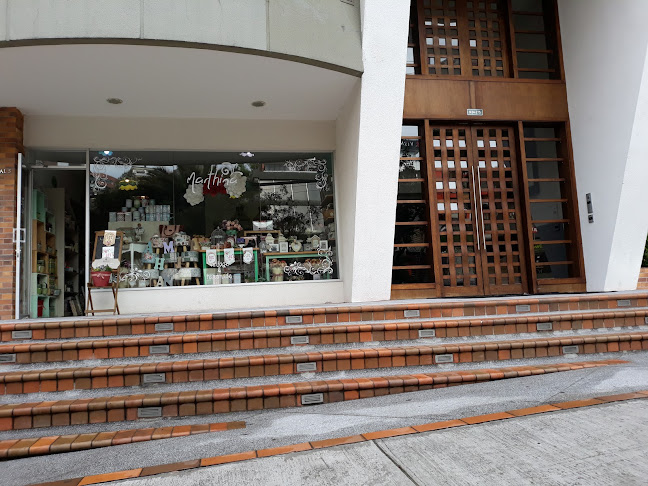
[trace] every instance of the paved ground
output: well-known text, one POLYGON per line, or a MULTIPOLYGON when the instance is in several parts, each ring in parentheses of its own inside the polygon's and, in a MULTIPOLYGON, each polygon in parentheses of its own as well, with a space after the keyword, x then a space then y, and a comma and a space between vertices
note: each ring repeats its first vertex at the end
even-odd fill
POLYGON ((322 450, 297 453, 138 479, 109 483, 122 486, 265 485, 289 486, 314 485, 585 485, 590 486, 645 485, 648 477, 648 400, 639 400, 519 418, 484 424, 348 445, 322 450))
MULTIPOLYGON (((57 480, 278 446, 510 410, 550 403, 648 389, 648 353, 608 353, 600 355, 575 356, 561 360, 626 359, 629 364, 514 379, 310 407, 230 414, 155 422, 138 422, 138 426, 163 426, 214 421, 244 420, 248 423, 245 429, 49 456, 28 458, 6 462, 1 465, 0 484, 10 486, 57 480)), ((246 462, 168 476, 178 478, 178 484, 232 484, 227 475, 244 474, 243 484, 303 484, 314 478, 312 484, 410 484, 408 475, 423 484, 444 484, 444 480, 434 483, 435 473, 424 473, 411 464, 398 468, 389 457, 396 457, 405 464, 406 457, 427 457, 432 460, 456 449, 453 444, 461 439, 467 443, 485 441, 483 447, 466 449, 465 463, 441 462, 442 466, 473 471, 479 450, 502 450, 510 457, 520 456, 531 469, 539 450, 553 450, 553 446, 539 447, 542 437, 551 437, 550 444, 563 445, 566 454, 577 448, 559 435, 565 433, 602 434, 602 438, 612 440, 638 435, 644 435, 643 451, 648 450, 648 409, 632 403, 618 405, 605 405, 598 408, 609 411, 598 423, 580 419, 578 430, 569 425, 571 420, 552 422, 557 417, 579 417, 580 412, 560 412, 544 417, 513 419, 508 423, 469 427, 459 430, 426 435, 429 444, 413 437, 411 445, 419 450, 406 453, 409 438, 394 439, 246 462), (527 438, 522 441, 508 444, 484 431, 500 429, 507 426, 502 437, 527 438), (339 464, 341 468, 355 468, 359 475, 349 472, 335 479, 341 472, 330 464, 339 464), (540 420, 543 427, 534 431, 522 425, 540 420), (611 425, 624 423, 628 430, 610 429, 611 425), (253 480, 255 471, 263 476, 263 481, 253 480), (278 468, 278 476, 272 476, 272 464, 278 468), (283 475, 296 481, 291 483, 283 475), (635 433, 642 426, 643 432, 635 433)), ((535 484, 515 482, 513 474, 525 474, 526 469, 499 468, 500 460, 488 455, 485 462, 493 462, 492 471, 485 465, 484 474, 496 474, 497 469, 508 484, 535 484)), ((632 478, 624 482, 593 483, 588 480, 546 483, 541 475, 536 484, 632 484, 632 478)), ((588 448, 598 442, 604 450, 620 450, 622 445, 600 440, 589 442, 588 448)), ((504 363, 475 363, 472 368, 486 368, 500 366, 504 363)), ((525 360, 523 364, 546 363, 547 359, 525 360)), ((627 461, 631 474, 634 460, 629 451, 627 461)), ((137 485, 159 480, 154 478, 134 481, 137 485)), ((123 424, 110 424, 114 429, 129 428, 123 424)), ((595 457, 601 453, 593 449, 588 453, 595 457)), ((558 447, 554 452, 558 458, 561 453, 558 447)), ((612 456, 599 458, 614 461, 612 456)), ((512 360, 507 366, 519 364, 512 360)))

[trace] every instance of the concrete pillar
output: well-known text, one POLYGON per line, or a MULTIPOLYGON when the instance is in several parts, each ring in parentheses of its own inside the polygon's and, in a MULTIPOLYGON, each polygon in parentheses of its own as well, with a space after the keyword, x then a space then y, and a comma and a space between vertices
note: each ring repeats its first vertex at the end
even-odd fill
POLYGON ((15 218, 16 212, 16 175, 18 154, 24 152, 23 143, 23 114, 16 108, 6 108, 0 107, 0 258, 0 319, 12 319, 14 315, 15 258, 15 249, 12 240, 12 232, 16 222, 15 218))
POLYGON ((648 3, 643 0, 559 0, 559 9, 572 135, 588 291, 610 291, 631 290, 636 287, 648 226, 648 115, 648 74, 646 59, 648 48, 648 31, 645 27, 645 20, 648 16, 648 3), (585 199, 587 192, 593 197, 594 222, 589 224, 585 199))
POLYGON ((342 238, 342 276, 345 280, 345 298, 353 302, 385 300, 390 299, 395 215, 398 184, 398 165, 403 106, 409 11, 409 1, 371 0, 361 4, 362 13, 363 61, 364 72, 360 84, 351 96, 338 120, 337 133, 338 159, 336 180, 340 202, 336 216, 340 218, 342 238))

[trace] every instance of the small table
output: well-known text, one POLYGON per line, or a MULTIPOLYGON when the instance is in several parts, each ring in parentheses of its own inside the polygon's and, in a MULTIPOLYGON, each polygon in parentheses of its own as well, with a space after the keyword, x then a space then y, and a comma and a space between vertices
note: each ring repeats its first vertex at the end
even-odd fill
POLYGON ((87 301, 85 313, 87 315, 91 314, 95 317, 95 313, 110 312, 115 313, 119 315, 120 313, 118 302, 119 278, 119 268, 118 270, 113 271, 111 276, 112 282, 109 286, 100 287, 96 286, 90 282, 87 283, 87 301), (92 289, 101 289, 103 288, 111 288, 114 300, 114 304, 112 309, 94 309, 94 306, 91 294, 92 289))

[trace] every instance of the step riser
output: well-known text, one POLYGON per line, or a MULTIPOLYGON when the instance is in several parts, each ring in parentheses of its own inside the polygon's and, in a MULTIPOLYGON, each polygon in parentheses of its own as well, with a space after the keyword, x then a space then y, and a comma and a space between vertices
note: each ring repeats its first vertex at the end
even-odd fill
POLYGON ((635 335, 556 338, 534 341, 530 340, 522 341, 399 348, 383 348, 317 353, 303 353, 292 355, 272 355, 243 358, 224 358, 217 360, 203 360, 111 367, 87 368, 19 374, 6 374, 0 377, 0 395, 136 386, 144 385, 145 376, 163 373, 159 383, 181 383, 268 376, 292 375, 304 372, 335 372, 351 370, 395 368, 414 366, 431 366, 446 363, 466 363, 561 356, 567 354, 586 354, 648 350, 648 333, 635 335))
POLYGON ((648 299, 644 296, 626 296, 607 295, 587 296, 580 297, 557 297, 551 300, 525 299, 513 299, 509 301, 464 302, 458 301, 439 303, 401 304, 377 306, 319 308, 311 309, 295 309, 288 311, 241 312, 167 317, 114 318, 101 320, 58 321, 47 321, 27 323, 19 322, 0 324, 0 341, 5 342, 13 341, 12 332, 18 330, 32 330, 32 339, 65 339, 125 335, 156 334, 155 324, 173 323, 173 332, 187 332, 281 326, 286 325, 340 323, 408 319, 418 319, 507 315, 522 315, 530 313, 609 309, 624 309, 648 306, 648 299), (418 316, 404 316, 407 310, 420 312, 418 316), (300 317, 302 322, 293 322, 300 317))
POLYGON ((95 341, 41 343, 10 345, 0 345, 0 355, 15 355, 15 363, 21 364, 72 361, 91 359, 120 359, 126 357, 145 357, 156 353, 161 357, 172 355, 257 349, 286 348, 292 345, 291 338, 308 336, 308 345, 313 345, 416 340, 420 338, 419 331, 423 329, 435 331, 435 338, 445 338, 546 332, 538 329, 538 322, 546 324, 550 321, 552 331, 563 331, 589 329, 606 329, 641 326, 645 325, 647 311, 622 313, 641 315, 627 317, 613 316, 591 319, 557 320, 545 321, 541 318, 515 318, 498 321, 432 322, 423 323, 419 322, 349 326, 272 330, 175 336, 164 336, 95 341), (168 350, 156 348, 150 346, 168 346, 168 350), (528 322, 514 322, 523 319, 528 322))
POLYGON ((16 430, 45 427, 128 421, 137 421, 142 415, 142 409, 154 409, 158 417, 170 417, 204 415, 242 411, 282 408, 301 406, 306 397, 315 394, 320 403, 328 403, 439 388, 456 385, 573 370, 588 367, 605 366, 616 362, 600 362, 596 363, 575 363, 493 370, 481 370, 397 376, 375 378, 323 381, 224 389, 219 389, 177 393, 125 396, 108 398, 12 405, 0 407, 0 430, 16 430))

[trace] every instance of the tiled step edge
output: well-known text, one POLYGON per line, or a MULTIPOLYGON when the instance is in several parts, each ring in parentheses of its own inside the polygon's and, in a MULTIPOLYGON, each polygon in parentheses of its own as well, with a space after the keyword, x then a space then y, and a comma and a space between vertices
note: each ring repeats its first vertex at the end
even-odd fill
POLYGON ((352 436, 342 437, 282 446, 267 449, 247 451, 180 462, 88 476, 58 481, 42 483, 32 486, 82 486, 135 478, 142 478, 155 475, 226 464, 261 458, 319 449, 407 435, 445 430, 450 428, 468 426, 540 414, 601 405, 608 403, 648 398, 648 390, 617 395, 602 396, 590 399, 548 404, 503 412, 423 424, 379 431, 368 432, 352 436))
MULTIPOLYGON (((448 320, 403 320, 396 322, 335 325, 312 325, 307 327, 271 328, 209 332, 198 334, 173 335, 172 332, 181 332, 166 326, 163 331, 136 337, 123 337, 93 341, 93 347, 106 347, 102 342, 107 342, 109 346, 118 346, 127 339, 146 339, 145 343, 151 345, 154 339, 167 344, 206 343, 212 341, 212 351, 281 347, 297 344, 329 344, 343 342, 359 342, 418 338, 418 329, 437 329, 439 334, 435 337, 452 337, 476 335, 506 334, 555 330, 589 329, 637 326, 648 324, 648 308, 639 309, 587 312, 589 311, 572 311, 564 314, 556 313, 522 316, 455 318, 448 320), (400 337, 386 337, 382 340, 381 335, 371 336, 367 333, 379 333, 383 331, 399 331, 400 337), (292 342, 291 337, 308 336, 308 343, 292 342), (551 323, 551 326, 538 329, 537 323, 551 323), (410 335, 402 335, 406 331, 410 331, 410 335)), ((21 343, 0 344, 0 353, 10 352, 13 346, 43 344, 25 341, 21 343)), ((58 332, 49 332, 47 339, 63 339, 58 332)), ((77 336, 73 339, 91 340, 93 338, 77 336)), ((31 339, 36 339, 36 335, 32 332, 31 339)), ((209 351, 204 344, 203 349, 209 351)))
POLYGON ((420 330, 433 330, 436 338, 532 333, 553 330, 594 329, 641 326, 646 324, 647 310, 501 318, 485 320, 414 322, 280 329, 273 329, 195 334, 151 336, 131 338, 10 344, 0 344, 0 364, 76 361, 90 359, 120 359, 126 357, 143 357, 155 354, 162 355, 189 354, 238 350, 279 348, 294 345, 301 340, 310 345, 391 341, 420 339, 420 330), (552 323, 543 329, 542 323, 552 323))
POLYGON ((44 427, 127 421, 133 421, 144 418, 188 416, 267 409, 283 408, 323 403, 327 403, 445 387, 454 385, 519 377, 618 364, 628 362, 616 360, 599 361, 463 371, 454 371, 408 375, 302 382, 169 393, 145 394, 14 404, 0 405, 0 430, 15 430, 44 427))
POLYGON ((406 304, 363 305, 234 312, 227 312, 191 315, 136 317, 114 317, 102 319, 81 319, 77 320, 28 322, 14 321, 0 324, 0 340, 5 342, 13 340, 12 332, 32 330, 33 339, 45 339, 149 334, 156 333, 155 324, 173 324, 173 332, 183 332, 280 326, 288 324, 315 324, 391 320, 411 318, 429 318, 507 315, 521 315, 530 313, 644 307, 648 306, 648 293, 633 293, 624 294, 580 294, 576 296, 527 297, 507 299, 432 302, 428 301, 406 304))
POLYGON ((172 438, 245 428, 246 423, 241 421, 235 422, 226 422, 138 429, 55 436, 7 440, 0 441, 0 460, 7 460, 42 455, 47 455, 114 446, 132 443, 172 438))
POLYGON ((566 355, 648 350, 648 332, 540 338, 533 339, 395 347, 369 348, 287 354, 261 355, 212 359, 92 367, 36 370, 0 373, 0 395, 137 386, 154 383, 181 383, 269 376, 291 375, 308 372, 314 373, 416 366, 427 366, 450 363, 463 363, 562 356, 566 355))

